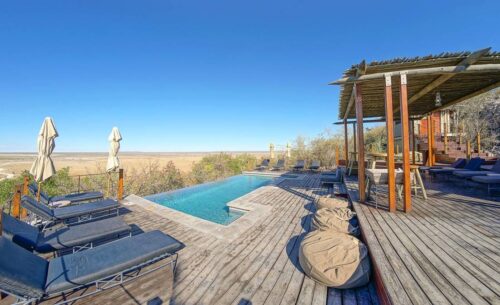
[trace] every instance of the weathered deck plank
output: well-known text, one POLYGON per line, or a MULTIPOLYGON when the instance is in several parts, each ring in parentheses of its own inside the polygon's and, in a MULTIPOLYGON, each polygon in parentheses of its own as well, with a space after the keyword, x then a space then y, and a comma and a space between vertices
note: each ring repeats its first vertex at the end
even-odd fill
POLYGON ((451 182, 442 182, 438 183, 426 181, 429 198, 425 200, 419 197, 413 197, 413 212, 406 214, 401 212, 391 213, 387 211, 386 194, 382 187, 378 199, 379 210, 372 201, 365 204, 357 203, 357 182, 353 179, 347 179, 346 185, 358 216, 373 259, 384 283, 385 289, 392 304, 500 304, 500 204, 497 200, 470 188, 462 188, 451 182), (407 295, 410 301, 401 299, 401 295, 407 295))

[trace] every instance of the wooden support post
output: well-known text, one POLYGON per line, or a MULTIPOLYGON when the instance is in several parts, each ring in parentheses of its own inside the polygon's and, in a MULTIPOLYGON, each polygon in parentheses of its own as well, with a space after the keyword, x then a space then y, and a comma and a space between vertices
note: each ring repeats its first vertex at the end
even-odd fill
POLYGON ((122 200, 123 199, 124 189, 124 172, 122 168, 120 168, 119 171, 119 178, 118 183, 117 198, 118 200, 122 200))
POLYGON ((392 86, 391 74, 386 74, 385 81, 385 112, 386 120, 387 142, 387 158, 386 160, 388 172, 388 196, 389 212, 396 212, 396 195, 395 172, 394 149, 394 128, 393 109, 392 86))
POLYGON ((416 144, 415 127, 415 121, 411 121, 411 127, 412 145, 412 157, 413 163, 415 166, 416 162, 416 144))
POLYGON ((481 141, 480 134, 478 131, 477 136, 477 147, 478 155, 480 154, 481 150, 481 141))
MULTIPOLYGON (((23 180, 23 184, 22 195, 24 196, 28 196, 29 194, 29 183, 30 179, 29 176, 24 176, 23 180)), ((20 218, 23 219, 27 217, 27 211, 26 209, 21 207, 21 213, 20 218)))
POLYGON ((22 189, 22 185, 15 185, 13 201, 12 200, 11 215, 14 217, 19 219, 20 217, 21 201, 22 189))
POLYGON ((432 124, 432 114, 429 114, 427 117, 427 130, 428 150, 428 156, 427 165, 429 166, 433 166, 433 149, 432 124))
POLYGON ((466 140, 466 157, 469 161, 471 158, 471 144, 470 140, 466 140))
POLYGON ((357 124, 358 156, 358 175, 359 197, 359 202, 366 202, 365 183, 365 167, 364 144, 363 117, 363 110, 362 99, 361 86, 358 84, 354 84, 355 96, 355 104, 357 124))
POLYGON ((447 124, 445 121, 444 126, 444 153, 446 154, 448 150, 448 135, 447 128, 447 124))
POLYGON ((409 125, 408 100, 407 83, 407 79, 406 74, 401 74, 400 91, 400 112, 402 131, 403 155, 403 164, 404 186, 403 184, 404 195, 403 202, 404 200, 403 208, 406 213, 411 212, 411 183, 410 166, 409 143, 409 125))
POLYGON ((348 119, 344 118, 344 146, 345 158, 346 166, 347 166, 349 162, 348 149, 349 140, 348 137, 348 133, 347 120, 348 119))
POLYGON ((356 153, 357 151, 357 147, 356 143, 357 139, 356 132, 356 124, 354 123, 352 124, 353 130, 353 152, 356 153))

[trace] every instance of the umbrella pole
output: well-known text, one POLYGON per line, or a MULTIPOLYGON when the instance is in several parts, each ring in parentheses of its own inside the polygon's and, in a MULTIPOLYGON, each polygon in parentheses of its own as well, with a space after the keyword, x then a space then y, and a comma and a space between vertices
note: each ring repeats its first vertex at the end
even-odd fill
POLYGON ((38 188, 37 197, 37 201, 40 202, 41 185, 41 182, 38 182, 38 188))

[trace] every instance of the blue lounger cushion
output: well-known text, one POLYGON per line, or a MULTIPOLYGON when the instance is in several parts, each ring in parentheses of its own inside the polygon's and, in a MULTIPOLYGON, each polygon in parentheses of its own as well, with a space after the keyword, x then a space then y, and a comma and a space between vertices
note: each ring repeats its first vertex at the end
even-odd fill
POLYGON ((53 209, 43 204, 38 203, 32 198, 28 196, 23 196, 21 205, 28 210, 47 220, 63 220, 76 217, 97 213, 104 212, 110 210, 119 208, 119 204, 116 200, 108 199, 92 202, 82 205, 78 205, 62 207, 53 209))
POLYGON ((454 171, 453 174, 454 175, 458 177, 465 178, 470 178, 474 176, 485 176, 490 172, 486 171, 454 171))
POLYGON ((6 238, 2 236, 0 239, 0 288, 5 291, 20 296, 32 298, 38 298, 43 296, 45 290, 46 276, 48 268, 48 262, 44 259, 22 248, 6 238))
MULTIPOLYGON (((69 201, 72 203, 101 199, 105 196, 100 192, 89 192, 75 193, 57 196, 49 197, 45 192, 41 191, 40 194, 40 199, 43 203, 48 204, 53 202, 62 201, 69 201)), ((37 196, 38 190, 38 186, 34 183, 29 184, 29 189, 33 196, 37 196)))
POLYGON ((476 182, 487 184, 500 184, 500 175, 489 175, 485 176, 478 176, 472 177, 472 180, 476 182))
POLYGON ((159 231, 153 231, 127 238, 122 239, 84 251, 56 258, 49 261, 46 285, 46 292, 49 294, 60 292, 80 286, 100 279, 105 278, 143 263, 160 256, 168 253, 172 254, 179 250, 183 247, 182 243, 171 237, 159 231))
POLYGON ((3 213, 3 235, 10 240, 28 250, 40 253, 46 253, 87 244, 88 242, 100 241, 131 233, 131 227, 120 217, 115 217, 99 220, 93 222, 78 224, 68 227, 62 227, 41 232, 36 228, 11 216, 3 213))
POLYGON ((476 171, 480 170, 480 167, 484 161, 484 159, 480 158, 473 158, 463 167, 465 168, 458 168, 460 169, 454 168, 449 168, 431 169, 428 171, 432 174, 448 174, 450 175, 457 171, 476 171))

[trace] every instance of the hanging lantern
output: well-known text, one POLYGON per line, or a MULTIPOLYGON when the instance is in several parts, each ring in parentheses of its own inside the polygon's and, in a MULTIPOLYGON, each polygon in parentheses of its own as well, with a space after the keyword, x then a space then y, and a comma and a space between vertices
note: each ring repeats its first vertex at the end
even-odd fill
POLYGON ((436 94, 435 99, 435 106, 438 107, 442 106, 442 101, 441 96, 439 90, 436 94))

